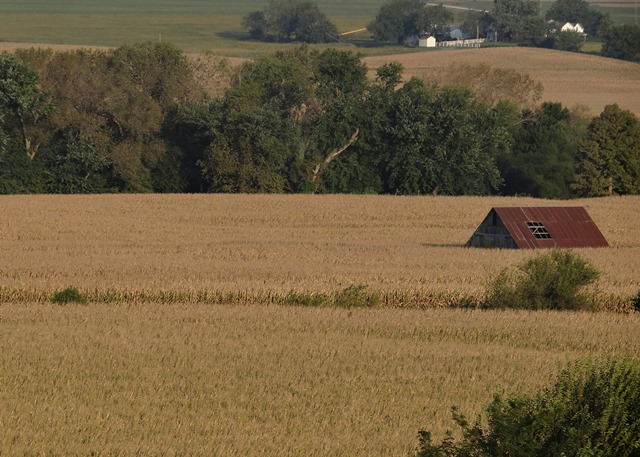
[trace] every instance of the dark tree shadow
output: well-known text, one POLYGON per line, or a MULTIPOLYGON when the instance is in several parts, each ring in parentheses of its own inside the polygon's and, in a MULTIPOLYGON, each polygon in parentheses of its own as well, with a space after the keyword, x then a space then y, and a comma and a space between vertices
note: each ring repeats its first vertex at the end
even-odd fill
POLYGON ((421 243, 422 248, 423 247, 430 247, 451 248, 463 248, 468 247, 464 244, 454 244, 434 243, 421 243))
POLYGON ((222 38, 245 42, 252 41, 260 42, 261 41, 254 40, 249 37, 248 33, 244 32, 236 31, 222 31, 220 32, 216 32, 215 35, 222 38))
MULTIPOLYGON (((343 39, 336 42, 354 46, 357 48, 375 48, 396 47, 399 45, 396 44, 377 42, 370 39, 343 39)), ((274 41, 267 41, 252 39, 247 32, 237 31, 221 31, 214 34, 221 38, 244 42, 267 43, 277 43, 274 41)), ((301 41, 299 44, 304 44, 301 41)))

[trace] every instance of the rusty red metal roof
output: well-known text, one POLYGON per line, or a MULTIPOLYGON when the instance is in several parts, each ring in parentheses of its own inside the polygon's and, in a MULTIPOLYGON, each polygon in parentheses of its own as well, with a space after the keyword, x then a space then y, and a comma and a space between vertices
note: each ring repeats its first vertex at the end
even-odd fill
POLYGON ((608 243, 584 207, 495 207, 492 209, 502 221, 512 237, 518 248, 524 249, 562 247, 567 248, 594 247, 608 247, 608 243), (541 227, 537 224, 541 222, 541 227))

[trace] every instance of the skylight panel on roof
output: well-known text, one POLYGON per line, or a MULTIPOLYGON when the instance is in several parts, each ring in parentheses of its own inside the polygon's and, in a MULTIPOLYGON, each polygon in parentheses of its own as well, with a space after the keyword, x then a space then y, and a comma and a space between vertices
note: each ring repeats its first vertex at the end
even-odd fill
POLYGON ((535 239, 553 239, 547 229, 542 222, 536 221, 526 221, 527 226, 530 230, 533 235, 535 239))

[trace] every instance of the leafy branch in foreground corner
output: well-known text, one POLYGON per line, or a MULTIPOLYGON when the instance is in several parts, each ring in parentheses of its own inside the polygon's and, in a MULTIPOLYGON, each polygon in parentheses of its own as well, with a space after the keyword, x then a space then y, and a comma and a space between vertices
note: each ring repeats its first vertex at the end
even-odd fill
POLYGON ((434 444, 430 432, 422 429, 419 433, 419 446, 415 457, 478 457, 509 456, 546 457, 577 456, 617 456, 637 457, 640 453, 640 365, 631 358, 618 359, 586 360, 570 363, 558 376, 554 384, 533 395, 516 395, 505 398, 496 395, 486 410, 486 421, 480 417, 471 425, 454 407, 453 420, 461 428, 462 438, 456 441, 450 431, 440 444, 434 444))

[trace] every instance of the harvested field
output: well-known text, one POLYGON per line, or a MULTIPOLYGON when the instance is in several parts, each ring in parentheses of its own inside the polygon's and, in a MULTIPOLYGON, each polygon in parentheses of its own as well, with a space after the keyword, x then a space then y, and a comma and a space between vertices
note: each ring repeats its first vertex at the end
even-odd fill
POLYGON ((484 63, 499 68, 513 69, 530 75, 533 79, 542 83, 544 87, 543 101, 558 101, 571 108, 577 105, 586 106, 593 116, 603 111, 605 105, 616 103, 624 109, 630 110, 640 117, 640 64, 590 55, 542 49, 515 47, 495 48, 444 50, 389 56, 366 57, 365 60, 372 69, 390 61, 396 61, 404 65, 407 76, 416 76, 428 78, 430 74, 451 71, 450 66, 459 63, 474 65, 484 63))
MULTIPOLYGON (((0 196, 0 291, 5 300, 47 300, 53 291, 73 285, 83 291, 94 291, 94 298, 112 296, 107 293, 120 291, 128 299, 149 299, 173 301, 210 299, 203 292, 235 294, 233 301, 268 301, 291 291, 330 292, 361 284, 387 294, 389 305, 442 306, 446 300, 432 302, 427 297, 482 293, 488 280, 501 269, 536 254, 530 251, 468 249, 463 246, 492 206, 560 204, 526 198, 262 195, 107 195, 63 196, 0 196)), ((640 243, 637 228, 640 224, 640 197, 620 197, 572 201, 570 205, 584 205, 611 245, 610 249, 586 249, 579 251, 604 272, 599 284, 604 294, 629 297, 640 290, 640 243)))

